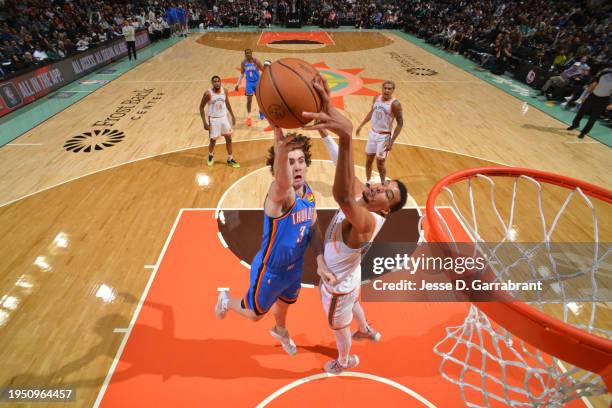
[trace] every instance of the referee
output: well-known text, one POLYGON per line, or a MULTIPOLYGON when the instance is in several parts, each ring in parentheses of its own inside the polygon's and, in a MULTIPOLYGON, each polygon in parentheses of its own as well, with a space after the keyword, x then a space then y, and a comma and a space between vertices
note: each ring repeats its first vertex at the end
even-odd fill
POLYGON ((592 128, 594 124, 609 104, 609 99, 612 92, 612 68, 608 67, 599 73, 595 80, 590 84, 588 89, 591 93, 582 105, 571 125, 567 130, 573 130, 579 128, 582 117, 586 114, 590 115, 589 119, 586 125, 581 131, 578 138, 583 138, 592 128))

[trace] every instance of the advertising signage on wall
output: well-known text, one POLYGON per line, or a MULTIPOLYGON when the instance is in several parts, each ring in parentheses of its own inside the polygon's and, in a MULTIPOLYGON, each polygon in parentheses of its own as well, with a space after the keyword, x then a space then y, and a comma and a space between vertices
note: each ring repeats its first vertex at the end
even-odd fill
MULTIPOLYGON (((124 39, 120 38, 108 42, 96 48, 79 53, 73 56, 0 83, 0 117, 40 98, 54 90, 59 88, 111 62, 127 55, 127 47, 124 39)), ((141 30, 136 37, 136 48, 140 49, 150 44, 146 30, 141 30)))

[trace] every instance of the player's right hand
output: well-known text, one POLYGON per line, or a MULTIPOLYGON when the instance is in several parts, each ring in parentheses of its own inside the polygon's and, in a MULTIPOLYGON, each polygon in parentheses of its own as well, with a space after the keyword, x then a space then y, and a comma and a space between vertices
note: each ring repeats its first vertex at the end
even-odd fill
POLYGON ((204 129, 208 131, 210 127, 209 126, 208 122, 206 121, 204 121, 204 129))
POLYGON ((315 120, 315 125, 302 127, 306 130, 321 130, 326 129, 336 134, 340 137, 351 138, 353 129, 352 122, 331 105, 330 91, 326 81, 320 74, 317 74, 313 85, 319 94, 321 98, 323 106, 319 113, 311 112, 303 112, 304 117, 315 120))
POLYGON ((356 133, 355 131, 357 137, 360 137, 361 126, 360 126, 356 129, 356 133))

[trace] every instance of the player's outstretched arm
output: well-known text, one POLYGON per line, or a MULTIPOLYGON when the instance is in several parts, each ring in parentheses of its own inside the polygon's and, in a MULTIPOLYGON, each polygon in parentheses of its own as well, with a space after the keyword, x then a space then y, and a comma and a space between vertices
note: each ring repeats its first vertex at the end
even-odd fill
POLYGON ((205 108, 206 104, 208 103, 210 99, 210 95, 208 91, 205 91, 200 104, 199 109, 203 124, 205 130, 209 130, 209 125, 208 121, 206 117, 205 108))
MULTIPOLYGON (((338 158, 338 146, 334 140, 327 132, 323 130, 318 130, 319 133, 326 147, 329 156, 331 161, 336 165, 338 158)), ((353 186, 355 195, 360 195, 364 190, 364 184, 355 175, 353 186)))
POLYGON ((354 183, 355 179, 352 142, 352 123, 330 104, 330 92, 326 82, 319 74, 314 85, 323 102, 323 107, 320 113, 303 112, 303 116, 316 120, 316 124, 304 128, 311 130, 328 130, 338 135, 340 141, 333 190, 334 198, 355 230, 359 233, 366 233, 374 230, 374 219, 367 209, 359 205, 355 199, 354 183))
POLYGON ((268 193, 268 197, 272 203, 276 203, 282 206, 286 201, 288 205, 292 204, 295 199, 295 193, 292 186, 291 169, 289 163, 288 155, 294 146, 294 139, 296 134, 285 137, 281 128, 274 126, 274 133, 275 137, 274 144, 274 157, 273 170, 275 178, 270 187, 268 193))

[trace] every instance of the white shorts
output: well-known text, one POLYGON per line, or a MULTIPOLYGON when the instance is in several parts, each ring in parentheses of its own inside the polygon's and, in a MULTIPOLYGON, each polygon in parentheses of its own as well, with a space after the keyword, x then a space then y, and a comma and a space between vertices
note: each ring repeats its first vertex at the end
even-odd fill
POLYGON ((222 117, 209 117, 210 131, 210 138, 215 139, 220 136, 231 135, 232 129, 227 116, 222 117))
POLYGON ((390 134, 381 134, 371 130, 368 135, 368 140, 366 144, 365 150, 366 154, 376 154, 376 158, 380 160, 384 160, 387 155, 386 147, 387 143, 391 136, 390 134))
POLYGON ((358 301, 360 293, 360 288, 358 287, 348 293, 342 294, 330 292, 324 283, 320 286, 322 305, 327 316, 327 320, 330 327, 335 330, 341 329, 349 326, 353 318, 353 306, 358 301))

